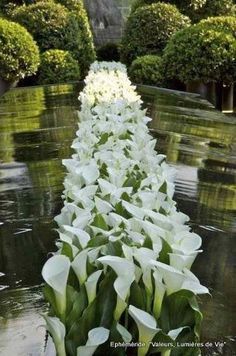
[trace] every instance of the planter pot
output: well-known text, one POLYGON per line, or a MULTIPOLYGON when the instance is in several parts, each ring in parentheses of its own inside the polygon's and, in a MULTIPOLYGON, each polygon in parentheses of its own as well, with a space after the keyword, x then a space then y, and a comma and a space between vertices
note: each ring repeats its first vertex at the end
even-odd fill
POLYGON ((221 82, 217 83, 212 82, 206 83, 204 83, 200 81, 195 81, 187 83, 186 87, 186 91, 200 94, 202 97, 212 103, 215 107, 217 109, 221 111, 226 113, 230 113, 233 112, 234 102, 233 103, 234 95, 234 86, 233 84, 229 85, 226 85, 221 82))
POLYGON ((9 82, 4 80, 0 78, 0 96, 1 96, 7 91, 13 87, 15 87, 17 85, 18 81, 14 82, 9 82))
POLYGON ((234 108, 234 84, 226 85, 222 83, 216 83, 216 104, 215 102, 216 109, 217 109, 225 113, 232 113, 234 108))

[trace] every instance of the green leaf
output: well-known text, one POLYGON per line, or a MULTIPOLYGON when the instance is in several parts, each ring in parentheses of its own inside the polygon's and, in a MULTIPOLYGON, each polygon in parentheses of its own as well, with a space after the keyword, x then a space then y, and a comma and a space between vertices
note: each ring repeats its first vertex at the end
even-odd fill
POLYGON ((97 214, 94 219, 92 223, 90 224, 93 226, 97 227, 106 231, 108 231, 108 227, 102 215, 101 214, 97 214))
POLYGON ((161 262, 169 265, 170 261, 169 263, 169 253, 173 252, 172 251, 172 250, 169 244, 163 239, 162 240, 162 249, 159 256, 159 261, 161 262))
POLYGON ((65 255, 65 256, 69 257, 70 261, 74 260, 73 259, 73 253, 72 248, 70 244, 66 242, 63 242, 62 248, 61 251, 61 255, 65 255))
POLYGON ((146 297, 145 288, 140 287, 138 283, 135 281, 134 281, 131 286, 130 291, 129 304, 133 305, 138 308, 144 310, 145 310, 146 301, 146 297))

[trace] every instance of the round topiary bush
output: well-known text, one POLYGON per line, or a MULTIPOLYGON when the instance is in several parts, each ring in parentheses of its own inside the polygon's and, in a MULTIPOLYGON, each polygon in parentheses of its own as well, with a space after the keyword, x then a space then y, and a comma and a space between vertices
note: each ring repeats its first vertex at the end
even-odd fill
POLYGON ((159 86, 163 85, 163 78, 161 65, 162 61, 161 62, 161 57, 156 55, 147 55, 145 56, 141 56, 134 60, 129 68, 128 72, 131 80, 136 83, 140 84, 153 85, 159 86))
POLYGON ((211 17, 209 16, 214 16, 229 15, 235 12, 234 7, 234 0, 136 0, 132 6, 132 12, 136 10, 139 7, 159 2, 169 3, 177 6, 180 12, 190 17, 193 22, 197 22, 204 18, 211 17))
POLYGON ((210 17, 207 19, 201 20, 199 24, 200 26, 200 24, 205 27, 205 28, 210 29, 217 31, 223 31, 232 35, 236 38, 236 17, 232 16, 221 16, 217 17, 210 17))
POLYGON ((68 51, 59 50, 53 49, 55 50, 49 50, 45 52, 41 55, 41 64, 39 70, 39 78, 38 80, 39 84, 50 84, 67 82, 72 81, 78 81, 80 78, 80 68, 78 63, 72 56, 68 51))
POLYGON ((118 44, 114 43, 108 43, 98 48, 97 49, 97 60, 102 61, 119 61, 120 59, 119 47, 118 44))
POLYGON ((161 3, 157 3, 152 5, 139 8, 133 13, 132 13, 128 19, 121 46, 121 57, 122 61, 128 64, 132 62, 136 57, 148 54, 160 54, 171 37, 177 31, 190 25, 190 21, 189 18, 181 14, 176 7, 168 4, 161 3))
POLYGON ((36 72, 38 68, 40 60, 39 55, 39 51, 37 46, 32 37, 25 28, 18 24, 0 18, 0 78, 6 81, 11 82, 17 81, 36 72))
POLYGON ((92 37, 89 29, 85 11, 79 11, 79 7, 77 10, 70 11, 63 5, 54 3, 53 1, 43 1, 27 6, 22 6, 14 10, 12 14, 12 18, 27 28, 37 42, 42 52, 51 49, 60 49, 70 51, 76 59, 78 59, 83 75, 85 74, 90 64, 95 59, 95 54, 92 41, 92 37))
POLYGON ((193 81, 200 80, 206 82, 212 82, 210 81, 230 83, 236 80, 236 64, 235 60, 236 56, 236 40, 231 34, 220 31, 209 29, 205 26, 199 25, 194 25, 175 34, 168 43, 163 54, 163 70, 168 79, 172 79, 176 78, 186 83, 193 81))

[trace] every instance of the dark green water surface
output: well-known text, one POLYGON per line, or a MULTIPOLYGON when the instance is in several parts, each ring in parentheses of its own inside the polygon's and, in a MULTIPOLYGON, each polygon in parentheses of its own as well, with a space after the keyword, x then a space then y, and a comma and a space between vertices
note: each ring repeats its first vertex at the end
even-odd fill
MULTIPOLYGON (((43 322, 39 313, 45 310, 41 289, 41 270, 49 252, 55 250, 54 243, 56 235, 53 231, 53 218, 61 209, 61 200, 62 184, 65 173, 61 164, 61 160, 71 155, 70 145, 74 137, 78 122, 77 112, 79 105, 77 98, 81 86, 77 84, 11 90, 0 99, 0 271, 6 275, 0 277, 0 356, 39 356, 43 353, 45 331, 42 326, 43 322)), ((140 86, 139 90, 153 119, 150 128, 158 143, 157 150, 167 155, 167 161, 177 169, 176 184, 176 199, 181 210, 190 215, 192 228, 202 236, 204 252, 196 259, 193 269, 204 285, 209 287, 212 297, 201 298, 201 307, 205 315, 202 332, 202 340, 212 342, 214 346, 202 349, 202 355, 236 355, 236 225, 236 117, 224 115, 214 110, 211 105, 197 96, 140 86), (223 347, 215 347, 214 342, 225 341, 223 347)))

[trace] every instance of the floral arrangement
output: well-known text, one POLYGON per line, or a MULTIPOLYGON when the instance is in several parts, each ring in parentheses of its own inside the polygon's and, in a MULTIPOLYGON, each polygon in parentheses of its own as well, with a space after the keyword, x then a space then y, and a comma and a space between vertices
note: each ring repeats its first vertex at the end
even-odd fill
POLYGON ((57 242, 58 251, 45 263, 41 274, 46 282, 45 295, 50 304, 50 312, 44 316, 58 356, 71 355, 83 356, 94 355, 127 355, 133 346, 137 346, 137 356, 152 354, 174 355, 180 341, 198 342, 202 315, 199 310, 196 298, 198 294, 208 293, 208 289, 202 285, 190 269, 196 257, 200 252, 201 238, 189 229, 187 216, 177 210, 173 197, 174 189, 174 171, 164 162, 165 156, 155 153, 156 142, 149 133, 147 123, 151 120, 142 108, 142 102, 128 78, 125 66, 119 63, 94 62, 85 81, 85 87, 79 97, 81 104, 79 129, 72 146, 75 151, 71 158, 62 161, 68 171, 64 184, 64 207, 55 219, 58 225, 59 240, 57 242))

